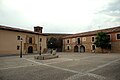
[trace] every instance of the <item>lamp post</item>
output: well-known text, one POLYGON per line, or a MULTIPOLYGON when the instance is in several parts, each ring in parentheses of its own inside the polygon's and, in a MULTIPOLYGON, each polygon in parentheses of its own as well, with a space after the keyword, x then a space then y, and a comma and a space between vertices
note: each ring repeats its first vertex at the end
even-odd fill
POLYGON ((52 53, 52 49, 53 45, 52 47, 52 42, 50 43, 51 45, 51 55, 52 53))
POLYGON ((40 51, 39 55, 41 55, 41 42, 40 45, 40 51))
POLYGON ((20 58, 22 58, 22 43, 23 39, 21 37, 20 41, 21 45, 20 54, 20 58))

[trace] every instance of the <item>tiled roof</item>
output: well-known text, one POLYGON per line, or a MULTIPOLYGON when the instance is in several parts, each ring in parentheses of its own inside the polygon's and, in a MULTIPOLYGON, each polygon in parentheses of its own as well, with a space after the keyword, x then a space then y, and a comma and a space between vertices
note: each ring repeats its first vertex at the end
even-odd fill
POLYGON ((32 31, 28 30, 27 30, 16 28, 5 26, 0 25, 0 29, 5 30, 13 31, 18 32, 29 33, 34 34, 45 35, 45 34, 32 31))
POLYGON ((104 29, 92 31, 80 33, 75 34, 63 37, 64 38, 70 38, 75 37, 79 37, 90 36, 98 34, 97 33, 102 31, 103 32, 109 33, 116 32, 120 32, 120 26, 116 27, 104 29))
POLYGON ((50 35, 60 35, 67 36, 72 34, 60 33, 45 33, 43 34, 50 35))

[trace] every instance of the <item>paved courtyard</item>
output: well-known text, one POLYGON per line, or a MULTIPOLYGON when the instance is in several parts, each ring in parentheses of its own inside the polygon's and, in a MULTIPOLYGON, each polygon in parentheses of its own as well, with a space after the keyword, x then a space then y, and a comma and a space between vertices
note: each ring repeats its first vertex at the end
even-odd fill
POLYGON ((120 80, 120 53, 118 54, 113 53, 109 54, 85 53, 57 53, 59 54, 59 58, 52 59, 46 60, 36 60, 34 59, 34 55, 23 55, 23 58, 19 58, 19 56, 12 56, 4 57, 0 57, 0 80, 120 80))

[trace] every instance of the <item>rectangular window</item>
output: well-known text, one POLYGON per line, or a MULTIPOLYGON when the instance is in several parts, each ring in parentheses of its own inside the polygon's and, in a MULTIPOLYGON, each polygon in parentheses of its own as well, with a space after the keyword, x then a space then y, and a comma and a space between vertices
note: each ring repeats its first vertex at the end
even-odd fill
POLYGON ((95 37, 92 37, 92 42, 96 41, 95 40, 95 37))
POLYGON ((42 42, 42 38, 40 38, 40 42, 42 42))
POLYGON ((32 44, 32 37, 29 37, 29 43, 32 44))
POLYGON ((78 38, 78 44, 80 44, 80 38, 78 38))
POLYGON ((120 34, 117 34, 117 39, 120 39, 120 34))
POLYGON ((69 40, 67 40, 67 43, 69 43, 69 40))
POLYGON ((17 50, 21 49, 20 48, 20 46, 17 46, 17 50))
POLYGON ((107 36, 110 41, 110 35, 107 35, 107 36))
POLYGON ((17 40, 20 40, 20 36, 17 36, 17 40))

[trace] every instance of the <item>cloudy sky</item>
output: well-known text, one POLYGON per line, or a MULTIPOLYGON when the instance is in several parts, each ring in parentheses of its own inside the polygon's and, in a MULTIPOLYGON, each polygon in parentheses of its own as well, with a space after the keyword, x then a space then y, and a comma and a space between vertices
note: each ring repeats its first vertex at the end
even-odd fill
POLYGON ((12 26, 12 27, 25 29, 32 30, 34 26, 43 26, 44 30, 43 30, 44 32, 69 33, 76 33, 94 30, 118 26, 120 25, 120 0, 0 0, 0 25, 12 26))

